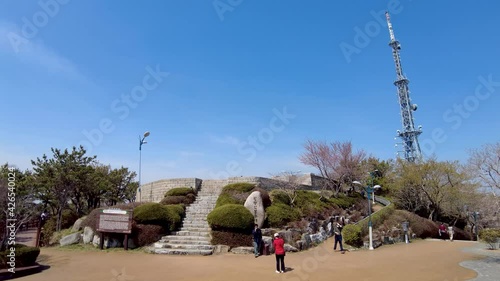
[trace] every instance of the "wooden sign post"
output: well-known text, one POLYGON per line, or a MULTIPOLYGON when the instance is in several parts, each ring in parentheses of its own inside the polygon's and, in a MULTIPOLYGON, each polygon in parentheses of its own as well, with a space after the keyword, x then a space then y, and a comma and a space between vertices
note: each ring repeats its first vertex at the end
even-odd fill
POLYGON ((99 220, 97 230, 100 234, 100 249, 103 250, 104 239, 103 235, 105 232, 110 233, 120 233, 125 234, 124 249, 128 251, 128 236, 131 232, 132 218, 132 211, 129 211, 117 209, 105 209, 100 211, 99 216, 99 220))

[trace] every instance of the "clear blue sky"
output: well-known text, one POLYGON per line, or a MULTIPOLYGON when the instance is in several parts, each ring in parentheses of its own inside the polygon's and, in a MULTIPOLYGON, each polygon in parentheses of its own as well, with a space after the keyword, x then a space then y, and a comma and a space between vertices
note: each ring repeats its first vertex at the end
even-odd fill
POLYGON ((2 114, 0 145, 0 161, 17 165, 23 169, 31 169, 30 160, 50 153, 50 147, 67 148, 83 143, 103 163, 118 167, 122 165, 137 171, 139 160, 139 136, 146 131, 152 132, 142 150, 142 183, 172 177, 216 178, 225 172, 231 176, 249 175, 264 176, 285 170, 316 171, 298 162, 304 140, 351 141, 356 149, 363 149, 375 157, 386 159, 395 158, 394 136, 401 123, 394 80, 395 72, 383 11, 390 10, 396 37, 402 44, 402 66, 410 81, 411 99, 420 106, 414 115, 416 125, 422 125, 424 132, 420 138, 425 154, 435 153, 439 160, 467 160, 467 149, 499 141, 500 69, 499 2, 493 0, 470 3, 451 1, 271 1, 227 0, 213 1, 104 1, 40 0, 48 5, 43 7, 36 1, 0 1, 0 90, 2 114), (480 76, 494 81, 476 93, 480 76), (348 56, 342 48, 348 45, 358 49, 348 56), (248 141, 249 136, 257 139, 253 146, 248 141), (279 119, 276 112, 289 117, 279 119), (464 107, 461 114, 455 105, 464 107), (358 35, 356 27, 366 35, 358 35))

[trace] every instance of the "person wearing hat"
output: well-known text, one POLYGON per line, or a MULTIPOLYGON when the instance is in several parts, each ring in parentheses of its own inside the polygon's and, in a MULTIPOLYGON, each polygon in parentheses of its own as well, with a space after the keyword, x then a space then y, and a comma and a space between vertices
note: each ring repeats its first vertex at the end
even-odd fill
POLYGON ((285 257, 284 241, 282 237, 278 234, 280 233, 275 233, 274 236, 273 245, 275 250, 276 262, 276 273, 284 273, 285 271, 284 257, 285 257))

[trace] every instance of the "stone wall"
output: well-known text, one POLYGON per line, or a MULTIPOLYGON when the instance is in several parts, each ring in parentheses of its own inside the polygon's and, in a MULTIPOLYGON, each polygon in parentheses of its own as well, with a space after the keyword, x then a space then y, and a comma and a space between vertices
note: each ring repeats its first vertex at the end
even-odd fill
MULTIPOLYGON (((196 178, 189 178, 167 179, 157 181, 141 185, 142 195, 137 192, 136 197, 136 202, 160 202, 167 191, 173 188, 184 187, 190 187, 198 191, 202 186, 205 191, 218 194, 225 185, 242 182, 255 184, 259 187, 268 191, 276 188, 280 181, 275 179, 260 177, 249 177, 232 177, 222 180, 203 180, 196 178)), ((324 179, 313 174, 305 174, 300 176, 299 182, 301 183, 300 189, 307 190, 321 190, 321 179, 324 179)))
POLYGON ((159 202, 163 199, 166 192, 171 189, 181 187, 189 187, 197 191, 200 189, 202 180, 197 178, 179 178, 175 179, 166 179, 153 182, 141 185, 141 194, 137 191, 136 198, 136 202, 159 202))

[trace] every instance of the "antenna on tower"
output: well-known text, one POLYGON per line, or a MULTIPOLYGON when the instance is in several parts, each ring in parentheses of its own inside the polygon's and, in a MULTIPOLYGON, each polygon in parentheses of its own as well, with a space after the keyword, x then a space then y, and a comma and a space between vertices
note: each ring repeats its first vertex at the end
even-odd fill
POLYGON ((422 126, 418 126, 418 130, 415 129, 413 119, 413 111, 417 111, 417 105, 411 103, 408 84, 409 84, 409 80, 405 77, 403 73, 399 51, 401 50, 400 42, 396 40, 391 22, 389 13, 385 12, 390 36, 389 46, 393 49, 392 50, 396 71, 396 78, 394 85, 397 87, 398 97, 400 108, 402 127, 402 131, 398 130, 396 135, 402 139, 403 151, 405 159, 410 162, 414 162, 422 159, 421 149, 418 141, 418 137, 422 132, 422 126))

